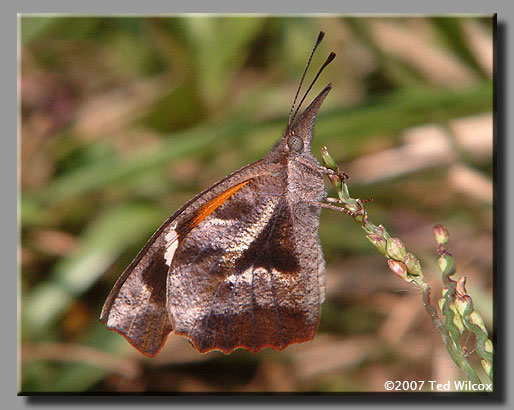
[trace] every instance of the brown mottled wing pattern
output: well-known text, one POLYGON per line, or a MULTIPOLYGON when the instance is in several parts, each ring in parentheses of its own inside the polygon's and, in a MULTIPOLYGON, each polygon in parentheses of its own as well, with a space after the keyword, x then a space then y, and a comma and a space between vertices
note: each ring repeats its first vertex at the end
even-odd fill
POLYGON ((166 303, 166 282, 169 270, 170 260, 174 253, 169 250, 178 244, 179 236, 174 228, 179 221, 187 221, 189 225, 183 223, 182 235, 186 235, 188 230, 192 229, 201 222, 203 217, 217 207, 228 197, 237 191, 238 187, 244 185, 246 179, 263 172, 260 160, 242 168, 200 193, 185 204, 173 215, 154 233, 145 246, 123 273, 111 291, 103 307, 100 319, 110 329, 122 334, 135 347, 144 354, 151 356, 155 356, 163 346, 168 335, 172 330, 166 303), (223 183, 229 180, 234 181, 228 191, 223 183), (169 238, 176 238, 171 244, 169 238), (201 210, 203 214, 197 214, 201 210))
POLYGON ((166 296, 166 283, 172 258, 178 245, 189 232, 205 220, 205 218, 220 206, 231 196, 251 181, 245 180, 220 193, 216 190, 198 198, 191 207, 179 211, 165 222, 151 238, 135 259, 128 267, 116 283, 104 305, 100 319, 104 323, 111 329, 125 336, 131 344, 143 353, 150 356, 154 356, 159 352, 172 328, 167 309, 166 296))
MULTIPOLYGON (((227 353, 240 346, 254 352, 266 347, 282 349, 292 343, 305 341, 313 338, 319 321, 322 298, 320 287, 322 279, 324 264, 317 234, 317 224, 308 227, 314 231, 313 243, 295 243, 293 232, 297 223, 301 223, 285 199, 285 184, 281 178, 267 175, 255 178, 244 186, 200 222, 201 229, 193 229, 180 240, 175 251, 168 278, 167 297, 170 316, 176 333, 187 336, 201 353, 218 348, 227 353)), ((179 222, 177 231, 182 230, 179 222)))
POLYGON ((108 328, 124 335, 131 344, 144 354, 154 356, 159 352, 172 328, 166 308, 166 278, 168 270, 165 259, 165 244, 164 237, 169 228, 169 224, 164 224, 152 237, 116 283, 103 308, 100 320, 108 326, 108 328))

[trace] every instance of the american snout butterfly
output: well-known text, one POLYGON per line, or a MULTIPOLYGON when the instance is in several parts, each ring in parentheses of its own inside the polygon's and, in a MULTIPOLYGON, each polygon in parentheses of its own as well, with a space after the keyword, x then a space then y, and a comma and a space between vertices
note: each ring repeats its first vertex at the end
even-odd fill
POLYGON ((280 350, 293 343, 300 343, 313 338, 319 322, 321 305, 325 297, 325 264, 318 234, 321 207, 326 196, 322 175, 330 171, 320 165, 310 151, 315 119, 320 108, 332 86, 328 84, 297 119, 297 113, 313 85, 323 70, 336 56, 332 52, 320 69, 295 110, 295 105, 313 55, 325 34, 320 32, 303 74, 292 105, 285 133, 265 157, 234 172, 194 197, 163 223, 119 278, 104 304, 100 319, 108 328, 125 336, 130 343, 145 355, 156 356, 171 331, 189 338, 197 350, 202 353, 216 349, 229 353, 240 347, 256 353, 267 346, 280 350))

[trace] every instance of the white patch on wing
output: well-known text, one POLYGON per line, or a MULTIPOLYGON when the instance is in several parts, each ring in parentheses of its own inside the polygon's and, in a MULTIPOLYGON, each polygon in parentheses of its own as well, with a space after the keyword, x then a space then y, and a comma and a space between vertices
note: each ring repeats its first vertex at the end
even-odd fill
POLYGON ((225 249, 221 262, 227 268, 234 265, 244 252, 250 247, 253 242, 266 226, 271 218, 276 207, 276 203, 270 200, 261 209, 257 220, 244 226, 239 232, 231 241, 225 249))
POLYGON ((165 236, 166 250, 164 257, 165 257, 165 261, 168 267, 170 267, 175 252, 178 246, 178 235, 175 229, 176 227, 176 223, 170 226, 169 231, 165 236))
MULTIPOLYGON (((227 269, 234 266, 243 253, 249 248, 255 239, 267 225, 276 207, 276 203, 272 201, 268 201, 260 211, 259 218, 241 229, 237 236, 234 237, 225 249, 221 262, 227 269)), ((225 283, 233 285, 245 284, 246 285, 252 285, 253 278, 259 269, 253 267, 238 274, 234 273, 224 279, 225 283)))
POLYGON ((229 276, 225 279, 225 282, 232 284, 232 285, 236 283, 236 280, 239 283, 243 282, 247 284, 251 284, 253 273, 251 269, 249 269, 238 275, 234 274, 233 274, 229 276))

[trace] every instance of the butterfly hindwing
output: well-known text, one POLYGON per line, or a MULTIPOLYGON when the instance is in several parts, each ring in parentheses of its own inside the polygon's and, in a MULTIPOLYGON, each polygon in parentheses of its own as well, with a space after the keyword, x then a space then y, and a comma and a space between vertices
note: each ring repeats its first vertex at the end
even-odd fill
MULTIPOLYGON (((314 336, 319 321, 320 307, 323 298, 321 286, 324 282, 324 264, 317 234, 317 224, 319 220, 314 213, 312 220, 303 220, 303 214, 286 200, 284 179, 276 176, 266 175, 252 179, 200 221, 193 214, 188 220, 195 219, 201 229, 192 229, 179 242, 174 252, 168 279, 167 292, 168 308, 175 332, 187 336, 201 353, 218 348, 227 353, 238 347, 243 347, 251 351, 258 351, 265 347, 283 348, 292 343, 308 340, 314 336), (308 229, 313 231, 312 243, 296 243, 294 233, 299 228, 298 224, 309 225, 308 229)), ((179 233, 188 222, 183 220, 175 228, 179 233)), ((307 206, 304 211, 311 212, 307 206)))
POLYGON ((159 352, 172 328, 167 308, 166 297, 166 281, 173 253, 182 237, 199 224, 203 218, 219 206, 255 175, 262 173, 260 160, 235 172, 196 196, 188 202, 166 221, 153 235, 118 280, 109 295, 103 307, 100 319, 110 329, 122 334, 136 349, 149 356, 154 356, 159 352), (182 221, 180 234, 175 228, 182 221), (227 189, 223 182, 232 187, 227 189))
POLYGON ((154 356, 159 352, 172 328, 166 308, 166 279, 168 272, 168 266, 165 259, 165 243, 164 238, 169 228, 169 224, 165 223, 152 237, 119 279, 110 294, 103 308, 100 320, 107 324, 108 328, 125 336, 130 343, 143 353, 150 356, 154 356))

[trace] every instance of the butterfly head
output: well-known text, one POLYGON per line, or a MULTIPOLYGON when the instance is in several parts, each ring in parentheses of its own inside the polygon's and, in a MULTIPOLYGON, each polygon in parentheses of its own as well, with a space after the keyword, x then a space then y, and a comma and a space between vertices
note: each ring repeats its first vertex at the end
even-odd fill
POLYGON ((322 104, 332 87, 332 85, 328 84, 296 120, 287 129, 284 137, 288 150, 300 154, 305 151, 310 151, 311 143, 313 138, 314 126, 316 117, 322 104))

